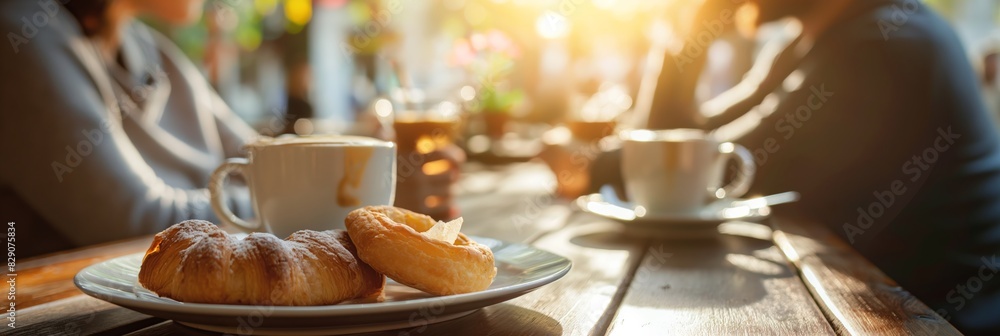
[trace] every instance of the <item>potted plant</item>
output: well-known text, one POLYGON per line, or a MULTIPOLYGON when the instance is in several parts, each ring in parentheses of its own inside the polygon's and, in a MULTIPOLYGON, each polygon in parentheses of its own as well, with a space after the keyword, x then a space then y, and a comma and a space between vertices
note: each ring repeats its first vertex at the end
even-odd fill
POLYGON ((480 96, 480 110, 486 127, 486 134, 490 137, 495 139, 501 137, 506 131, 506 127, 511 118, 511 112, 515 105, 523 99, 523 93, 519 90, 501 89, 497 87, 489 89, 482 89, 480 96))
POLYGON ((478 113, 485 124, 486 134, 494 139, 502 136, 511 117, 511 112, 524 98, 523 92, 518 89, 511 88, 510 77, 516 60, 520 55, 520 51, 508 36, 501 31, 493 29, 483 33, 473 33, 466 39, 459 39, 456 43, 452 58, 455 63, 468 69, 477 93, 469 112, 478 113))

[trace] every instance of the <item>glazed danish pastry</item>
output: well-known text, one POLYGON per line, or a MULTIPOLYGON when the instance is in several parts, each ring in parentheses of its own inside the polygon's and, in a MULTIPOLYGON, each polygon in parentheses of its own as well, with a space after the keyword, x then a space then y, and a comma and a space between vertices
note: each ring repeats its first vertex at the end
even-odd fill
POLYGON ((491 284, 497 272, 492 252, 489 247, 475 242, 455 230, 456 237, 453 242, 436 239, 423 234, 437 224, 431 217, 407 210, 389 206, 368 206, 351 212, 345 221, 348 232, 358 251, 358 256, 376 270, 396 281, 431 294, 440 295, 460 294, 484 290, 491 284))

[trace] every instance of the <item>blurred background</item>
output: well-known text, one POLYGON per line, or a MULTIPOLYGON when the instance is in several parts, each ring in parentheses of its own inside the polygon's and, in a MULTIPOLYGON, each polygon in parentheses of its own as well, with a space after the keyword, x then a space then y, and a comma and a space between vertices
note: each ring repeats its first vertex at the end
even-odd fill
MULTIPOLYGON (((198 25, 182 28, 157 27, 173 39, 197 65, 231 107, 261 133, 275 135, 285 133, 311 134, 322 133, 379 134, 393 131, 386 121, 394 112, 417 103, 450 102, 461 119, 458 142, 474 161, 520 161, 539 155, 547 144, 595 140, 630 119, 629 114, 649 103, 640 92, 644 76, 659 66, 654 57, 675 40, 666 9, 672 1, 616 0, 215 0, 207 2, 206 14, 198 25)), ((1000 50, 1000 0, 926 0, 953 23, 982 79, 982 95, 995 114, 1000 106, 1000 89, 995 81, 1000 50)), ((726 35, 708 48, 709 62, 697 95, 706 100, 736 84, 752 62, 752 56, 767 40, 782 35, 781 22, 762 28, 754 39, 726 35)))

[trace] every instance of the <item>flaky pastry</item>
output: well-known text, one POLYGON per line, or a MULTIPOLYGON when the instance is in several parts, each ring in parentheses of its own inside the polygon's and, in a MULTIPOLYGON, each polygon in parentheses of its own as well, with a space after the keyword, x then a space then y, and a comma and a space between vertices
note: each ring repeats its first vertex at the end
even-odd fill
POLYGON ((445 295, 475 292, 488 288, 497 273, 492 252, 487 246, 477 243, 460 233, 454 242, 438 240, 421 234, 435 225, 435 221, 430 217, 407 210, 389 206, 368 206, 351 212, 345 221, 349 235, 357 247, 359 257, 376 270, 401 283, 434 295, 445 295))
POLYGON ((284 241, 268 233, 254 233, 241 240, 230 235, 210 222, 190 219, 175 225, 156 235, 143 260, 139 274, 139 284, 161 296, 184 302, 203 303, 269 305, 289 306, 328 305, 351 299, 381 297, 386 278, 358 259, 355 247, 344 230, 336 230, 319 232, 306 230, 295 232, 284 241))

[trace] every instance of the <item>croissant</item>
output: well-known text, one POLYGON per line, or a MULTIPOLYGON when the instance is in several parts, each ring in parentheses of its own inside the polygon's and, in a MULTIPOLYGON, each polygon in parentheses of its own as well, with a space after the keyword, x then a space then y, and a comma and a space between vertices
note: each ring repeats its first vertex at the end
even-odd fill
POLYGON ((184 302, 203 303, 296 306, 333 304, 346 300, 362 298, 381 298, 386 278, 359 259, 354 245, 344 230, 334 230, 321 232, 305 230, 296 232, 284 240, 267 233, 253 233, 240 241, 208 221, 188 220, 175 225, 156 235, 142 262, 139 277, 139 284, 161 296, 184 302))

